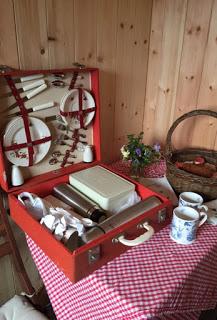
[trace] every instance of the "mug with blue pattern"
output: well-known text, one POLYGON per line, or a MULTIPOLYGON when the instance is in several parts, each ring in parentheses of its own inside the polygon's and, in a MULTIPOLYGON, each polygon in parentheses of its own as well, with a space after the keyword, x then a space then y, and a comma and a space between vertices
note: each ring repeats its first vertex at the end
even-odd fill
POLYGON ((200 212, 200 213, 196 210, 190 207, 182 206, 183 207, 178 207, 173 210, 173 216, 171 225, 170 236, 172 239, 178 243, 183 244, 189 244, 193 243, 196 239, 196 235, 198 227, 200 227, 207 219, 207 214, 204 212, 200 212))

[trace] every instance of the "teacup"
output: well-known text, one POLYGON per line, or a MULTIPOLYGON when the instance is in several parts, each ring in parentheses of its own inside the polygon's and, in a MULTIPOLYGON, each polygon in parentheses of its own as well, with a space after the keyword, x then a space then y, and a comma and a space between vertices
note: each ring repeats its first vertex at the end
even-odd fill
POLYGON ((207 214, 204 212, 199 213, 198 211, 193 208, 189 207, 181 206, 183 207, 178 207, 173 210, 173 215, 171 227, 170 236, 173 240, 181 244, 189 244, 193 243, 196 239, 196 234, 198 227, 200 227, 207 219, 207 214))
POLYGON ((208 210, 207 206, 203 205, 202 206, 203 200, 203 199, 199 194, 192 192, 184 192, 179 195, 179 206, 184 206, 191 207, 195 209, 208 211, 208 210))

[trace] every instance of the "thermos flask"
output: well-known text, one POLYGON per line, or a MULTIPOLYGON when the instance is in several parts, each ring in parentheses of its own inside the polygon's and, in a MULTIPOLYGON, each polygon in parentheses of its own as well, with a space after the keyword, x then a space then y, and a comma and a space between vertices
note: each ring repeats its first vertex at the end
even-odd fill
POLYGON ((106 219, 106 215, 105 213, 98 205, 83 194, 74 188, 70 185, 65 183, 66 184, 61 184, 55 187, 54 187, 53 191, 54 195, 64 202, 71 206, 77 212, 82 216, 90 219, 95 222, 99 223, 106 219))
POLYGON ((154 196, 152 196, 151 198, 145 199, 126 209, 110 217, 101 223, 99 225, 92 228, 81 236, 84 243, 87 243, 112 230, 117 227, 150 210, 158 206, 162 203, 160 199, 154 196))

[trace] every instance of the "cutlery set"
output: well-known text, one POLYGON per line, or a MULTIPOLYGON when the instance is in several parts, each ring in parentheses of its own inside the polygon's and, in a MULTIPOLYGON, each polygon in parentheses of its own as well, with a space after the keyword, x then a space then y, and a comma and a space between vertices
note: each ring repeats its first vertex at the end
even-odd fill
MULTIPOLYGON (((45 103, 44 104, 38 105, 32 108, 28 108, 27 111, 27 113, 30 113, 43 110, 50 108, 55 106, 55 102, 53 101, 45 103)), ((21 112, 19 111, 12 114, 9 114, 8 117, 9 118, 17 116, 20 116, 21 114, 21 112)))
MULTIPOLYGON (((22 93, 28 91, 37 87, 39 87, 44 84, 45 84, 45 82, 42 78, 41 80, 39 80, 27 85, 24 85, 21 89, 20 87, 17 91, 20 93, 22 93)), ((12 92, 8 92, 3 94, 2 95, 1 93, 0 98, 4 98, 8 97, 13 96, 13 93, 12 92)))
MULTIPOLYGON (((42 92, 50 87, 60 88, 64 88, 70 85, 69 80, 68 82, 63 80, 66 76, 64 73, 51 74, 51 80, 43 79, 45 75, 41 74, 37 74, 13 79, 14 84, 25 84, 21 88, 17 88, 17 92, 20 94, 24 93, 26 95, 22 97, 23 102, 26 102, 42 92), (33 80, 37 80, 33 82, 33 80), (27 82, 31 81, 31 83, 27 82)), ((55 102, 51 103, 46 103, 39 106, 35 106, 26 111, 29 113, 36 112, 36 111, 43 110, 55 106, 55 102)), ((0 115, 10 111, 20 106, 15 102, 6 108, 0 111, 0 115)), ((0 93, 0 99, 10 98, 14 96, 12 91, 4 93, 0 93)), ((18 112, 7 115, 9 118, 21 115, 22 114, 18 112)), ((83 80, 84 78, 83 76, 77 75, 75 81, 79 80, 83 80)), ((77 86, 82 89, 83 85, 82 83, 77 86)))
MULTIPOLYGON (((50 166, 55 164, 60 163, 63 168, 66 164, 70 164, 74 163, 72 161, 68 161, 68 158, 76 158, 78 157, 74 154, 73 154, 76 150, 80 152, 84 152, 84 147, 88 144, 86 140, 82 140, 86 138, 86 134, 78 132, 80 131, 75 129, 76 130, 69 129, 69 132, 73 132, 71 137, 68 132, 67 134, 64 133, 59 134, 54 141, 54 145, 65 146, 70 147, 70 149, 65 150, 65 153, 62 153, 58 150, 54 151, 51 158, 49 162, 50 166), (71 141, 71 143, 69 142, 67 141, 71 141)), ((67 129, 63 124, 59 124, 57 127, 58 130, 63 131, 65 132, 67 129)))

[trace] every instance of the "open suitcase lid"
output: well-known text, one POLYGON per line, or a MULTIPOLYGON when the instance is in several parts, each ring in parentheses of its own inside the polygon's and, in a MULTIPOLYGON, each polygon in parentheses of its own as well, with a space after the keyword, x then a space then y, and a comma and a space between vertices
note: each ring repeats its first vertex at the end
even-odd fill
POLYGON ((77 170, 87 167, 83 160, 83 152, 86 144, 93 146, 94 156, 94 164, 100 161, 101 157, 100 144, 99 77, 98 68, 78 68, 43 70, 14 70, 3 66, 0 70, 0 103, 1 107, 0 118, 1 141, 0 150, 0 180, 1 186, 5 191, 9 192, 60 176, 71 172, 72 167, 76 166, 77 170), (18 186, 12 186, 11 172, 13 166, 18 166, 24 177, 24 184, 18 186))

